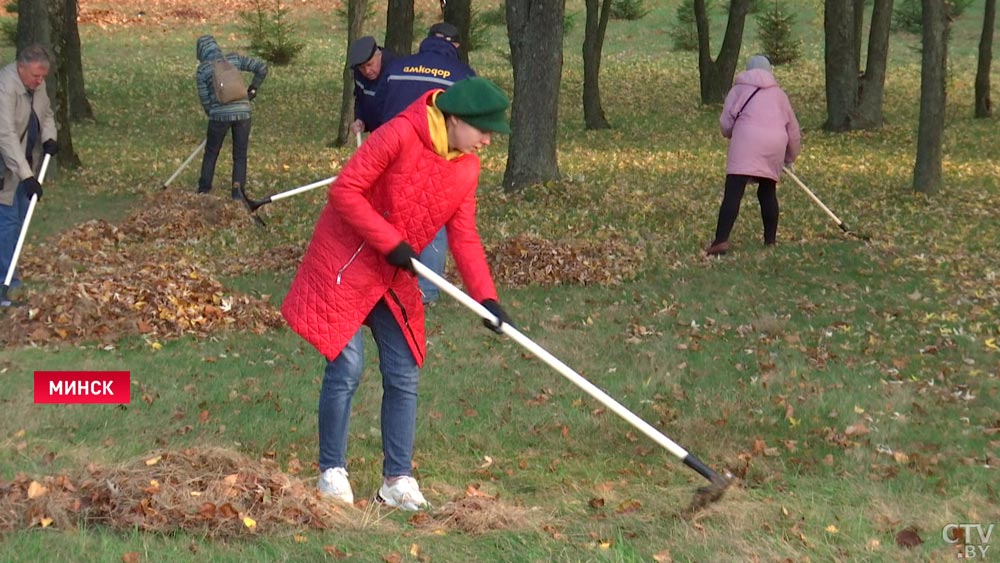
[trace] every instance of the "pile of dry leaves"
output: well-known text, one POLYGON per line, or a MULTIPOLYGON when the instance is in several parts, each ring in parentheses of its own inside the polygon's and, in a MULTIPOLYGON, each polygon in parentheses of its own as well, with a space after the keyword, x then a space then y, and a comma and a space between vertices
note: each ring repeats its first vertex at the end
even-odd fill
POLYGON ((212 276, 217 269, 199 264, 189 249, 215 229, 247 229, 246 210, 221 199, 178 192, 163 192, 150 197, 141 210, 125 219, 119 228, 105 221, 88 221, 65 232, 54 242, 26 248, 19 267, 33 286, 46 288, 27 294, 28 306, 13 309, 0 319, 0 342, 15 344, 94 341, 108 344, 128 335, 143 335, 153 339, 178 337, 184 335, 204 336, 222 329, 237 329, 259 333, 281 324, 280 314, 267 300, 228 290, 212 276))
POLYGON ((116 529, 138 529, 150 531, 194 531, 214 536, 239 536, 271 531, 286 526, 323 529, 350 525, 354 518, 345 513, 349 509, 319 499, 315 488, 281 471, 273 460, 254 461, 244 456, 216 448, 192 449, 175 452, 158 452, 115 468, 103 468, 90 465, 82 476, 49 476, 36 480, 20 473, 10 482, 0 481, 0 531, 38 526, 71 529, 82 523, 103 525, 116 529))
MULTIPOLYGON (((26 247, 18 267, 30 284, 26 307, 15 308, 0 317, 0 344, 31 344, 96 342, 108 345, 127 335, 140 335, 155 343, 159 339, 190 335, 203 337, 226 328, 259 333, 282 324, 281 316, 267 296, 255 297, 226 289, 214 276, 236 276, 263 271, 293 271, 304 251, 304 245, 279 245, 269 248, 266 233, 253 226, 244 207, 230 200, 178 191, 152 193, 135 212, 117 226, 102 220, 87 221, 66 231, 54 241, 26 247), (225 230, 235 242, 223 250, 214 249, 216 230, 225 230)), ((566 285, 616 285, 635 277, 645 257, 644 249, 621 239, 555 241, 524 235, 507 239, 486 251, 497 283, 508 287, 566 285)))
POLYGON ((510 238, 488 249, 487 253, 496 283, 510 287, 566 285, 617 285, 634 278, 645 258, 644 249, 626 241, 615 239, 600 241, 552 241, 527 235, 510 238))
MULTIPOLYGON (((388 521, 369 513, 388 509, 359 500, 357 509, 321 499, 314 485, 281 471, 274 459, 256 460, 219 448, 190 448, 182 451, 158 451, 111 469, 91 464, 78 475, 47 476, 35 479, 21 473, 9 481, 0 480, 0 532, 33 527, 68 529, 97 524, 114 529, 168 532, 183 530, 215 537, 242 537, 288 529, 336 529, 388 525, 388 521)), ((472 485, 438 509, 413 514, 409 523, 428 530, 455 529, 471 533, 534 526, 538 519, 536 511, 510 505, 472 485)))

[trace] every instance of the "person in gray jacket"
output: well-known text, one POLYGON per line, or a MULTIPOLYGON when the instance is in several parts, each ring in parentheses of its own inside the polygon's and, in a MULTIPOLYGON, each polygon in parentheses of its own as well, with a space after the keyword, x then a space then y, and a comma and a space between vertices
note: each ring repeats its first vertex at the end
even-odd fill
MULTIPOLYGON (((5 167, 0 192, 0 276, 6 277, 11 264, 18 237, 27 213, 30 197, 42 197, 42 188, 35 175, 42 162, 42 153, 53 155, 58 152, 56 127, 45 83, 52 61, 48 52, 42 45, 34 44, 23 49, 17 56, 16 61, 0 69, 0 156, 5 167)), ((15 271, 10 287, 20 287, 21 282, 15 271)))
POLYGON ((218 100, 213 83, 214 73, 213 62, 223 58, 223 54, 214 37, 210 35, 203 35, 197 39, 197 56, 199 63, 196 72, 197 89, 200 101, 208 118, 207 138, 198 185, 198 194, 211 191, 217 159, 227 133, 232 129, 233 139, 232 199, 241 199, 240 189, 246 187, 247 165, 247 156, 251 126, 252 107, 250 103, 268 74, 267 64, 262 60, 233 53, 227 54, 224 58, 239 71, 252 72, 254 76, 244 99, 223 103, 218 100))

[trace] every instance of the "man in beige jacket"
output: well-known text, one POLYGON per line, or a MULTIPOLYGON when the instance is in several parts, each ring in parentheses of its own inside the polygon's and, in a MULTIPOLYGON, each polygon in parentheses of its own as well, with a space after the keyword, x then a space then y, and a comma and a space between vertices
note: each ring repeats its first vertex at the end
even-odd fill
MULTIPOLYGON (((45 83, 52 62, 49 53, 43 46, 35 44, 24 48, 18 55, 16 61, 0 69, 0 156, 5 169, 0 187, 0 275, 5 279, 11 264, 15 247, 26 215, 30 198, 35 195, 42 197, 42 189, 35 175, 42 162, 42 153, 53 155, 58 151, 56 128, 45 83)), ((20 281, 15 274, 10 287, 20 287, 20 281)))

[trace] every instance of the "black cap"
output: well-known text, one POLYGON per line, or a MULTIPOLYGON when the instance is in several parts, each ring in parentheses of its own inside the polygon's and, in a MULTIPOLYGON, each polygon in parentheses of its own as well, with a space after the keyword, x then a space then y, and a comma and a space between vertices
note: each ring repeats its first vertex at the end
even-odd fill
POLYGON ((365 63, 372 58, 377 49, 377 44, 375 38, 371 36, 365 36, 355 40, 349 47, 347 59, 348 65, 353 68, 365 63))
POLYGON ((441 35, 447 40, 453 42, 460 42, 460 35, 457 27, 447 22, 440 22, 431 26, 429 30, 429 36, 441 35))

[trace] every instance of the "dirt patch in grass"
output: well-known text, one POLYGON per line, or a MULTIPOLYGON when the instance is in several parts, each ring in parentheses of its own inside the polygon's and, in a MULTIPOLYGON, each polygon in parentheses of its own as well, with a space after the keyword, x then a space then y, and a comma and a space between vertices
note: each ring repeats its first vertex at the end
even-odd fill
POLYGON ((615 239, 600 241, 576 240, 554 241, 528 235, 523 235, 510 238, 486 250, 496 283, 510 287, 569 285, 596 285, 615 286, 632 279, 636 276, 645 258, 645 249, 626 240, 615 239))
POLYGON ((451 500, 428 512, 417 513, 410 519, 410 523, 418 527, 431 530, 444 528, 458 530, 471 534, 479 534, 495 530, 538 528, 541 524, 541 515, 538 510, 515 505, 502 500, 499 494, 490 494, 481 490, 477 484, 469 484, 465 490, 452 496, 451 500))
MULTIPOLYGON (((255 4, 242 0, 214 0, 210 2, 198 0, 79 0, 79 10, 78 23, 83 24, 93 24, 101 27, 145 25, 160 25, 169 23, 217 21, 221 20, 232 21, 238 13, 252 10, 255 4)), ((318 0, 296 0, 285 4, 296 9, 320 9, 325 3, 318 0)))

